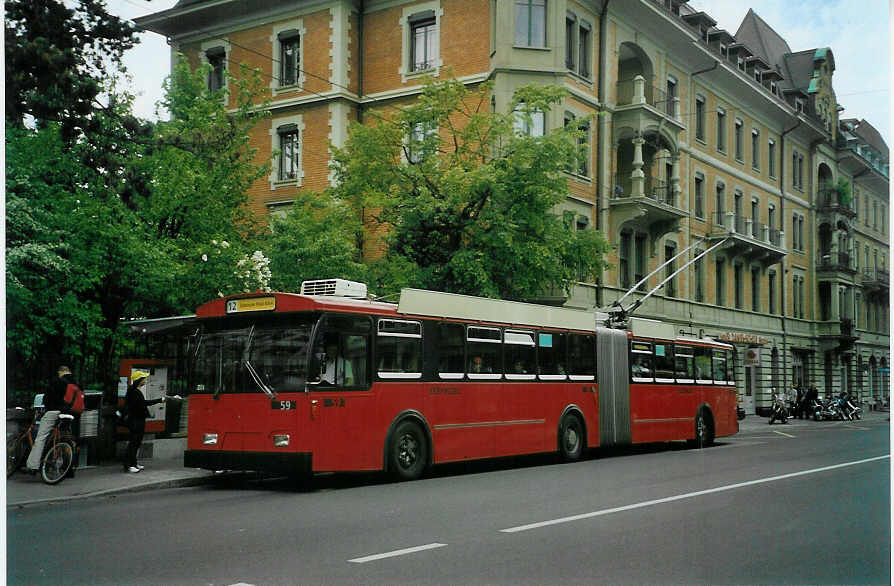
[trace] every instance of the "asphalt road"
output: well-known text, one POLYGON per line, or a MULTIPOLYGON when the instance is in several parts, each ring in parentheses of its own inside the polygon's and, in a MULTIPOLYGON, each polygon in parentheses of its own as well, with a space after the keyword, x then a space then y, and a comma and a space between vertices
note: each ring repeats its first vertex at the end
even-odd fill
POLYGON ((596 452, 582 462, 562 465, 545 456, 437 468, 421 481, 393 485, 376 476, 341 475, 315 479, 310 489, 296 489, 282 480, 242 478, 203 487, 167 490, 7 511, 7 579, 10 584, 616 584, 887 584, 891 583, 890 446, 888 422, 867 422, 777 426, 743 432, 706 450, 689 450, 681 443, 596 452))

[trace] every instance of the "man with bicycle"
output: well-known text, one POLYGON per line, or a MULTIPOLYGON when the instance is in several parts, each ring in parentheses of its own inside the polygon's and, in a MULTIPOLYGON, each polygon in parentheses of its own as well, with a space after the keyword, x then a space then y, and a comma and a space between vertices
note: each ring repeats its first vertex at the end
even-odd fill
POLYGON ((34 474, 39 470, 41 459, 47 439, 56 425, 60 414, 67 410, 68 406, 65 401, 65 392, 68 384, 75 384, 71 371, 67 366, 62 365, 57 368, 57 377, 50 385, 44 396, 44 402, 45 412, 41 420, 35 441, 26 463, 26 468, 34 474))

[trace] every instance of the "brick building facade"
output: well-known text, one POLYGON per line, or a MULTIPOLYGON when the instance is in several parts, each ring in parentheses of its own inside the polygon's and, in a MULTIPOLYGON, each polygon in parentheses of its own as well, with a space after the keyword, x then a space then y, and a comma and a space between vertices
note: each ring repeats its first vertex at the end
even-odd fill
MULTIPOLYGON (((793 52, 786 41, 750 9, 735 34, 718 28, 711 15, 691 9, 684 0, 430 0, 265 0, 182 0, 174 8, 138 19, 138 25, 168 37, 173 51, 237 74, 239 62, 257 68, 268 81, 271 117, 257 126, 251 139, 261 158, 273 160, 271 175, 252 186, 249 203, 256 214, 283 213, 300 189, 320 191, 331 184, 328 144, 344 145, 350 122, 368 120, 370 110, 402 105, 419 94, 422 76, 453 76, 469 85, 493 80, 493 108, 505 111, 516 88, 531 82, 563 85, 570 93, 564 104, 535 120, 530 133, 561 127, 568 119, 597 114, 588 132, 589 158, 569 176, 570 195, 557 212, 574 215, 576 229, 600 229, 615 248, 601 283, 579 283, 570 296, 555 301, 579 308, 606 307, 667 260, 683 253, 670 267, 679 266, 716 244, 723 243, 675 277, 644 303, 636 315, 671 321, 682 331, 717 337, 735 344, 737 380, 746 410, 759 413, 769 405, 771 389, 816 383, 822 393, 847 388, 866 399, 887 397, 889 384, 888 148, 867 120, 841 119, 833 85, 835 59, 830 47, 793 52)), ((673 272, 673 267, 651 277, 633 297, 644 294, 673 272)))

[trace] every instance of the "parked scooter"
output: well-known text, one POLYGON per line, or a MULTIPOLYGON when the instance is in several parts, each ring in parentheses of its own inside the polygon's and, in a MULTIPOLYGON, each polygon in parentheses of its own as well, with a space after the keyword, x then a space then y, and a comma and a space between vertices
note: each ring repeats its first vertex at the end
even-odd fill
POLYGON ((788 419, 790 418, 788 410, 783 399, 779 394, 774 392, 770 418, 769 419, 768 424, 772 424, 777 420, 781 421, 782 423, 787 424, 788 419))

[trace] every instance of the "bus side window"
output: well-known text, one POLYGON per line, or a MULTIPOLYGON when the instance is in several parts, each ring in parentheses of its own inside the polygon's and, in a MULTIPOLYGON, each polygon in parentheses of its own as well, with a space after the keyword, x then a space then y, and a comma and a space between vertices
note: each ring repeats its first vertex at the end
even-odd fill
POLYGON ((631 341, 630 346, 630 361, 631 377, 634 382, 653 382, 653 351, 651 342, 631 341))
POLYGON ((438 354, 439 352, 438 373, 439 378, 455 380, 463 378, 465 370, 465 328, 462 324, 448 323, 438 323, 439 332, 438 354))
POLYGON ((655 377, 658 382, 674 382, 675 361, 674 360, 674 345, 669 343, 660 343, 656 342, 654 345, 654 357, 655 377))
POLYGON ((466 371, 470 379, 501 379, 502 365, 502 356, 501 331, 497 328, 469 326, 467 330, 467 352, 468 362, 466 371))
POLYGON ((566 334, 551 332, 540 332, 538 335, 538 372, 540 380, 565 380, 567 371, 566 366, 566 334))
POLYGON ((380 319, 378 323, 377 336, 377 358, 378 362, 377 371, 379 377, 385 379, 416 379, 421 378, 422 335, 422 322, 406 320, 380 319))
POLYGON ((569 378, 572 380, 595 380, 597 366, 596 361, 596 338, 592 335, 569 334, 568 339, 568 356, 569 378))
POLYGON ((367 387, 369 382, 368 368, 369 358, 369 341, 370 319, 365 317, 330 316, 325 317, 316 339, 312 353, 312 362, 310 382, 325 387, 332 386, 354 388, 367 387))
POLYGON ((675 361, 676 365, 675 374, 678 383, 691 383, 695 382, 694 360, 693 349, 691 346, 685 346, 677 344, 675 347, 675 361))
POLYGON ((696 382, 699 384, 712 384, 713 380, 711 357, 711 349, 705 347, 697 346, 694 348, 695 354, 695 364, 696 382))
POLYGON ((713 368, 713 377, 715 384, 725 384, 727 379, 727 372, 726 374, 727 364, 725 351, 721 350, 714 350, 712 362, 713 368))
POLYGON ((510 380, 531 380, 535 379, 536 359, 536 350, 533 332, 505 330, 504 334, 505 372, 506 378, 510 380))

